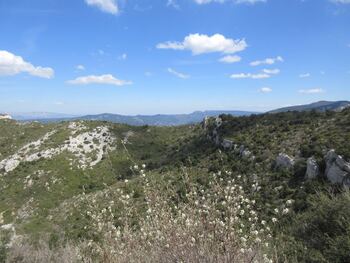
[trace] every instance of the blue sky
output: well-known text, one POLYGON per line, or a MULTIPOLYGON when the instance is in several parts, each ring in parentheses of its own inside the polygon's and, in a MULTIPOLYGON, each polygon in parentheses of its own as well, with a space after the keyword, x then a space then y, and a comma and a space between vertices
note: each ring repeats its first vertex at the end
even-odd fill
POLYGON ((263 111, 282 106, 306 103, 321 100, 350 100, 350 0, 171 0, 0 0, 0 112, 35 112, 39 111, 78 114, 108 112, 126 114, 185 113, 197 110, 234 109, 263 111))

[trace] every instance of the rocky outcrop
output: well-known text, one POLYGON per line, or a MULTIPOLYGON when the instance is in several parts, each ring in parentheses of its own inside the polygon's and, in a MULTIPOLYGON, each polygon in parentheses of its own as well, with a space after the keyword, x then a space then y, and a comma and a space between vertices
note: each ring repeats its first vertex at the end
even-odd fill
POLYGON ((250 157, 251 156, 251 152, 243 145, 241 145, 239 149, 239 154, 242 158, 246 159, 250 157))
POLYGON ((12 117, 10 115, 6 114, 0 114, 0 120, 5 119, 12 119, 12 117))
POLYGON ((307 167, 306 176, 305 174, 306 179, 310 180, 314 179, 318 177, 320 173, 319 164, 318 166, 317 162, 314 157, 310 157, 307 161, 307 167))
POLYGON ((215 145, 220 146, 222 142, 222 140, 220 136, 219 137, 218 128, 222 125, 222 121, 220 117, 216 117, 214 123, 210 122, 213 120, 210 118, 205 118, 203 122, 203 129, 206 131, 208 139, 215 143, 215 145), (212 127, 213 126, 215 127, 212 127))
POLYGON ((335 150, 331 150, 326 154, 325 158, 326 164, 326 169, 325 174, 327 178, 331 183, 336 184, 342 184, 345 186, 349 187, 350 185, 350 163, 346 162, 343 158, 342 156, 336 154, 335 150))
POLYGON ((113 144, 115 140, 107 127, 102 127, 97 127, 91 131, 83 132, 85 133, 76 134, 76 129, 71 131, 72 136, 71 136, 63 143, 56 148, 42 149, 43 144, 50 139, 57 131, 52 131, 48 133, 40 139, 23 146, 19 151, 0 162, 0 172, 8 173, 16 169, 22 162, 33 162, 42 159, 50 159, 66 151, 74 155, 77 159, 70 163, 72 167, 77 167, 83 170, 96 165, 102 160, 104 155, 106 152, 114 149, 113 144))
POLYGON ((206 131, 207 136, 208 140, 212 141, 216 146, 221 147, 225 150, 229 151, 232 150, 236 154, 243 159, 249 159, 254 160, 256 156, 253 156, 252 152, 247 149, 244 145, 239 145, 235 144, 232 140, 222 138, 219 133, 219 128, 222 126, 223 122, 221 118, 219 117, 214 118, 205 118, 202 124, 203 129, 206 131))
POLYGON ((222 147, 226 150, 231 150, 234 146, 234 145, 233 141, 226 139, 224 139, 221 144, 222 147))
POLYGON ((295 160, 286 154, 282 153, 281 153, 277 156, 276 161, 276 168, 289 169, 293 168, 295 163, 295 160))
POLYGON ((220 117, 216 117, 215 119, 216 127, 219 128, 222 124, 222 119, 220 117))

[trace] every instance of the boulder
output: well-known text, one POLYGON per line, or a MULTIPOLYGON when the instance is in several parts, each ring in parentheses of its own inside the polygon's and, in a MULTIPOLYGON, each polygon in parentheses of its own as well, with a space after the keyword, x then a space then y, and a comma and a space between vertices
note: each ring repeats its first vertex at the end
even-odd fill
POLYGON ((287 155, 288 154, 281 153, 277 156, 276 161, 276 167, 278 168, 289 169, 293 168, 295 163, 294 159, 287 155))
POLYGON ((203 123, 202 126, 203 124, 203 128, 206 132, 208 130, 209 122, 210 119, 207 115, 204 119, 203 123))
POLYGON ((222 147, 226 150, 228 150, 232 149, 233 145, 234 145, 233 141, 227 139, 223 139, 222 144, 221 142, 222 147))
POLYGON ((245 150, 245 146, 243 145, 242 144, 239 148, 239 155, 242 156, 242 155, 245 150))
POLYGON ((245 159, 249 158, 251 156, 251 152, 249 150, 245 149, 241 154, 242 158, 245 159))
POLYGON ((216 127, 217 128, 219 128, 222 124, 222 119, 220 117, 216 117, 215 121, 216 127))
POLYGON ((326 164, 326 170, 325 174, 327 178, 331 183, 336 184, 342 184, 345 186, 349 187, 350 185, 350 163, 346 162, 343 158, 342 156, 336 154, 335 150, 331 150, 326 154, 325 158, 326 164))
POLYGON ((212 141, 218 146, 220 145, 220 137, 216 129, 214 129, 212 135, 213 133, 212 137, 212 141))
POLYGON ((310 180, 314 179, 318 177, 320 173, 319 166, 317 163, 317 162, 314 157, 310 157, 307 161, 307 167, 306 176, 305 174, 306 179, 310 180))

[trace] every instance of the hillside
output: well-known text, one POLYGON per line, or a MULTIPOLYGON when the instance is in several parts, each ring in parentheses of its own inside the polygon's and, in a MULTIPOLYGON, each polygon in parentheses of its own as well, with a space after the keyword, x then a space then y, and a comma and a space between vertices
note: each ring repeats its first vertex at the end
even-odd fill
POLYGON ((329 101, 321 101, 317 102, 305 105, 293 106, 277 109, 269 112, 272 113, 276 113, 292 111, 308 111, 312 110, 324 112, 328 110, 333 111, 340 111, 346 108, 350 107, 350 102, 348 101, 333 101, 335 102, 329 101))
POLYGON ((350 247, 350 195, 343 189, 348 187, 350 151, 350 108, 339 112, 293 112, 236 117, 222 114, 219 118, 208 118, 200 124, 173 127, 131 126, 99 121, 76 121, 44 124, 36 123, 20 123, 10 120, 0 120, 0 228, 1 232, 0 261, 24 262, 35 255, 53 262, 85 262, 79 255, 96 262, 130 262, 130 256, 136 262, 160 262, 182 259, 185 263, 215 256, 217 262, 231 262, 234 258, 241 262, 348 262, 350 247), (332 181, 335 174, 345 176, 341 182, 332 181), (324 158, 335 149, 335 160, 324 158))

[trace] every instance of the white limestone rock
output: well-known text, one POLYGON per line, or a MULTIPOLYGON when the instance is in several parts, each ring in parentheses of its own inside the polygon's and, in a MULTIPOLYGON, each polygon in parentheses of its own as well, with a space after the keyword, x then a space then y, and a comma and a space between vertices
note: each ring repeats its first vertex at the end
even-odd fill
POLYGON ((0 114, 0 120, 10 120, 13 118, 8 114, 0 114))
POLYGON ((307 161, 307 167, 306 176, 305 174, 306 179, 310 180, 314 179, 318 177, 320 173, 319 166, 317 162, 314 157, 310 157, 307 161))
POLYGON ((249 150, 246 149, 242 152, 241 157, 244 159, 248 159, 252 154, 249 150))
POLYGON ((216 117, 215 122, 217 128, 219 128, 222 124, 222 119, 220 117, 216 117))
POLYGON ((277 156, 276 161, 276 167, 279 168, 286 169, 290 169, 294 167, 295 161, 295 160, 286 154, 285 153, 281 153, 277 156))
POLYGON ((327 178, 331 183, 336 184, 342 184, 345 186, 349 187, 350 185, 350 163, 346 162, 343 158, 342 156, 336 154, 335 150, 331 150, 326 154, 325 158, 326 164, 326 170, 325 174, 327 178))
POLYGON ((233 141, 226 139, 225 138, 221 144, 222 146, 225 150, 229 150, 232 149, 232 148, 234 145, 233 141))
POLYGON ((73 129, 71 135, 67 141, 55 148, 41 149, 42 144, 50 138, 56 131, 49 132, 43 137, 37 141, 29 143, 23 147, 16 153, 0 162, 0 171, 4 169, 5 174, 14 170, 23 162, 31 162, 43 159, 50 159, 59 154, 65 151, 72 153, 76 158, 76 162, 74 165, 81 169, 85 169, 89 167, 92 167, 99 163, 103 158, 104 154, 108 151, 114 149, 112 145, 115 139, 111 134, 108 128, 103 126, 95 128, 94 130, 76 135, 76 131, 79 131, 84 128, 83 125, 71 124, 70 129, 73 129), (75 127, 78 130, 74 130, 75 127))

